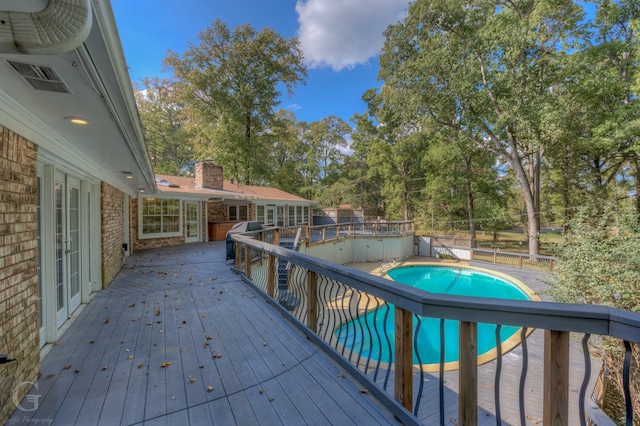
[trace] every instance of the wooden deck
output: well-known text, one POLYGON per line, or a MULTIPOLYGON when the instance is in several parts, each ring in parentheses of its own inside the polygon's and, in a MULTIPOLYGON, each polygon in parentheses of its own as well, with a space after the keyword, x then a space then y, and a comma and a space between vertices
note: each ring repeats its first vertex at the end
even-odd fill
POLYGON ((233 274, 225 263, 224 241, 140 252, 129 258, 125 267, 108 289, 98 292, 77 316, 57 344, 52 346, 41 361, 42 375, 22 405, 7 424, 102 425, 192 425, 361 424, 398 424, 393 416, 308 340, 233 274))

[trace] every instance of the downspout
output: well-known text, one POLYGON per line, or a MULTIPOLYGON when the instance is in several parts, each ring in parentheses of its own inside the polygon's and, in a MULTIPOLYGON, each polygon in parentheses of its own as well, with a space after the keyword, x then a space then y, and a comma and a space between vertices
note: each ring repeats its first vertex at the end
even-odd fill
POLYGON ((90 0, 49 0, 45 8, 37 12, 7 11, 0 11, 0 54, 56 55, 66 53, 75 49, 85 41, 89 34, 92 24, 92 10, 90 0))

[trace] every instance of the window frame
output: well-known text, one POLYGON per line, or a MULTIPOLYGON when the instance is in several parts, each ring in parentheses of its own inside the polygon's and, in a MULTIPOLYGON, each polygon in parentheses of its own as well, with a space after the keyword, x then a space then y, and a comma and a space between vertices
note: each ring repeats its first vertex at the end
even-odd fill
MULTIPOLYGON (((152 196, 139 196, 138 227, 138 233, 139 239, 167 238, 172 237, 181 237, 183 233, 183 199, 172 197, 164 197, 156 195, 152 196), (165 205, 172 200, 177 204, 177 223, 178 227, 176 231, 164 232, 165 226, 169 226, 169 223, 165 223, 166 218, 176 216, 175 211, 164 213, 165 205), (160 219, 160 232, 145 233, 145 217, 156 217, 160 219), (159 210, 158 214, 145 214, 145 204, 148 200, 161 201, 160 206, 154 205, 154 210, 159 210)), ((166 205, 170 208, 175 206, 166 205)))

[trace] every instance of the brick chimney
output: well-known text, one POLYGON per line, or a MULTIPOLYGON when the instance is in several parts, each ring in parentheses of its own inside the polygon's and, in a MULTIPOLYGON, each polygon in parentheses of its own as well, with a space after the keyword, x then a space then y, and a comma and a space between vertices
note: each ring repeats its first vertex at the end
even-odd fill
POLYGON ((195 166, 195 183, 196 187, 221 190, 223 186, 223 167, 214 163, 212 160, 206 160, 201 162, 197 162, 195 166))

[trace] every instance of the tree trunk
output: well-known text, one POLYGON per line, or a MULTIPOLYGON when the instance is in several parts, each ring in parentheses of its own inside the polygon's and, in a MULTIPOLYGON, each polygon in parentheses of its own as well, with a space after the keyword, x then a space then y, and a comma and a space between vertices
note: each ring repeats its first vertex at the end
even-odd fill
POLYGON ((471 242, 471 249, 476 248, 477 245, 476 240, 476 231, 474 217, 474 202, 473 195, 471 187, 471 157, 464 157, 465 163, 465 187, 467 202, 468 215, 470 236, 471 242))
POLYGON ((531 192, 535 186, 530 183, 523 165, 518 155, 512 134, 509 138, 510 140, 511 150, 505 153, 510 164, 513 168, 522 190, 527 216, 527 227, 529 254, 534 255, 539 255, 539 216, 536 207, 537 203, 535 199, 535 192, 531 192))

